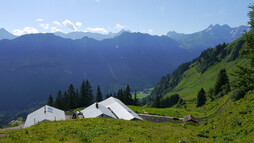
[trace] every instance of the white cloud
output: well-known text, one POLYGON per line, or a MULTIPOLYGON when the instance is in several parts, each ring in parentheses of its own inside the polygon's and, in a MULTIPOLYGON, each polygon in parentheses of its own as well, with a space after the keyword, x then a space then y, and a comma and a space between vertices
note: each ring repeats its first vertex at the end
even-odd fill
POLYGON ((69 20, 66 20, 62 22, 64 26, 65 26, 69 28, 74 31, 77 31, 77 29, 73 23, 69 20))
POLYGON ((40 24, 40 28, 41 27, 45 29, 49 29, 49 24, 40 24))
POLYGON ((13 30, 13 34, 17 36, 24 35, 25 34, 29 34, 34 33, 32 34, 39 33, 38 30, 32 27, 26 27, 22 30, 18 29, 13 30))
POLYGON ((149 34, 152 34, 153 32, 152 28, 151 30, 150 28, 148 31, 149 34))
POLYGON ((53 21, 53 24, 60 26, 62 26, 62 24, 61 23, 57 21, 53 21))
POLYGON ((43 22, 45 20, 43 19, 39 18, 35 20, 38 22, 43 22))
POLYGON ((76 26, 81 27, 82 25, 82 23, 77 21, 75 24, 76 26))
POLYGON ((119 30, 123 29, 125 27, 119 24, 115 24, 117 25, 115 27, 119 30))
POLYGON ((99 33, 107 34, 108 32, 109 31, 104 28, 92 28, 88 27, 87 30, 87 31, 99 33))
POLYGON ((60 32, 61 30, 55 27, 51 27, 51 32, 54 32, 52 33, 56 32, 60 32))

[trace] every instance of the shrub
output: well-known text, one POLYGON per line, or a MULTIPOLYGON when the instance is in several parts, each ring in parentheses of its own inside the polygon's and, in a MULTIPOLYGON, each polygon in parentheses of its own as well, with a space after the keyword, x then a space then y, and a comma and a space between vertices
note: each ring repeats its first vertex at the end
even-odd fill
POLYGON ((214 100, 215 98, 216 100, 224 96, 222 92, 220 92, 215 96, 214 100))
POLYGON ((209 132, 207 129, 206 131, 202 131, 197 134, 197 136, 207 138, 209 138, 209 134, 208 136, 209 132))
POLYGON ((175 95, 172 95, 163 99, 161 99, 161 107, 164 108, 171 107, 179 102, 180 98, 178 94, 173 94, 175 95))
POLYGON ((230 85, 228 84, 226 84, 222 86, 223 91, 222 89, 222 91, 224 95, 228 94, 231 90, 230 85))
POLYGON ((246 93, 244 90, 240 89, 237 89, 233 91, 231 95, 231 99, 235 101, 236 101, 244 97, 246 93))
POLYGON ((214 89, 213 88, 209 88, 207 92, 207 96, 209 97, 211 101, 214 101, 214 89))
POLYGON ((241 126, 242 124, 242 122, 240 121, 241 120, 236 117, 232 119, 232 125, 235 126, 241 126))

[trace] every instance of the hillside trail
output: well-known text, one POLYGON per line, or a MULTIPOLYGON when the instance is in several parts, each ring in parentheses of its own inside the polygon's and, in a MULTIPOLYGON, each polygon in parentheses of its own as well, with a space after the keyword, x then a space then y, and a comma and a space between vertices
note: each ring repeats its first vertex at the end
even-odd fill
POLYGON ((232 99, 228 99, 228 101, 215 113, 207 117, 198 119, 198 122, 202 121, 208 118, 209 117, 213 116, 217 114, 220 114, 224 109, 225 111, 225 109, 232 101, 232 99))
POLYGON ((0 129, 0 131, 14 130, 21 129, 24 127, 24 123, 23 123, 18 126, 8 128, 0 129))
POLYGON ((221 107, 217 113, 218 114, 222 112, 232 101, 232 99, 229 99, 226 104, 221 107))

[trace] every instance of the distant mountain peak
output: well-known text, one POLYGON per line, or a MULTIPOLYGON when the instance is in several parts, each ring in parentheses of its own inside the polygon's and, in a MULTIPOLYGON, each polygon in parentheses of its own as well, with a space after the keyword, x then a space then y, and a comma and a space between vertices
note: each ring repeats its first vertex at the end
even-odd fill
POLYGON ((225 24, 223 25, 221 26, 227 28, 232 28, 227 24, 225 24))
POLYGON ((129 30, 121 29, 123 30, 121 30, 113 36, 116 37, 117 37, 123 34, 124 33, 133 33, 129 30))
POLYGON ((16 38, 16 36, 12 34, 5 29, 4 28, 0 28, 0 40, 5 39, 12 39, 16 38))
POLYGON ((214 27, 221 27, 221 25, 217 24, 215 24, 214 27))
POLYGON ((9 32, 4 28, 0 28, 0 32, 11 33, 9 32))
POLYGON ((242 36, 242 32, 244 31, 248 31, 251 29, 247 26, 231 27, 229 25, 225 24, 224 25, 216 24, 215 25, 211 24, 205 29, 201 31, 190 34, 185 34, 173 32, 172 31, 167 33, 167 36, 176 40, 180 42, 184 43, 185 46, 191 49, 198 49, 203 50, 207 48, 212 47, 224 42, 227 43, 229 43, 233 41, 242 36))
POLYGON ((2 28, 0 28, 0 31, 8 31, 6 29, 2 28))
POLYGON ((209 25, 210 26, 206 29, 219 28, 231 28, 228 24, 220 25, 221 24, 216 24, 214 25, 213 24, 209 25))
POLYGON ((210 26, 209 24, 208 30, 209 28, 213 28, 213 27, 212 23, 210 26))

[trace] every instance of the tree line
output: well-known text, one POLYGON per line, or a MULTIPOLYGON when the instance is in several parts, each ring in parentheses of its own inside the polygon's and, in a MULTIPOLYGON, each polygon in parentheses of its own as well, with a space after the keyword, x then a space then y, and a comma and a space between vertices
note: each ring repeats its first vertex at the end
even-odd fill
MULTIPOLYGON (((89 106, 95 102, 99 102, 103 100, 104 99, 99 85, 97 87, 95 96, 93 93, 92 87, 89 81, 88 80, 84 81, 83 81, 79 89, 78 88, 74 88, 73 84, 70 84, 68 90, 67 90, 63 92, 60 90, 58 92, 55 99, 54 99, 52 95, 50 94, 48 98, 47 103, 49 106, 52 106, 62 110, 67 111, 78 108, 82 107, 86 107, 89 106)), ((111 96, 117 98, 123 102, 124 104, 131 105, 138 105, 138 101, 136 92, 135 90, 134 97, 133 99, 132 97, 131 90, 128 84, 125 89, 119 89, 117 93, 114 92, 106 95, 105 99, 111 97, 111 96)))
POLYGON ((150 105, 151 107, 162 108, 166 108, 171 107, 177 104, 179 105, 183 105, 186 104, 182 101, 184 100, 180 98, 179 94, 173 94, 173 95, 165 97, 166 98, 160 98, 158 95, 156 98, 155 102, 154 102, 150 105))

